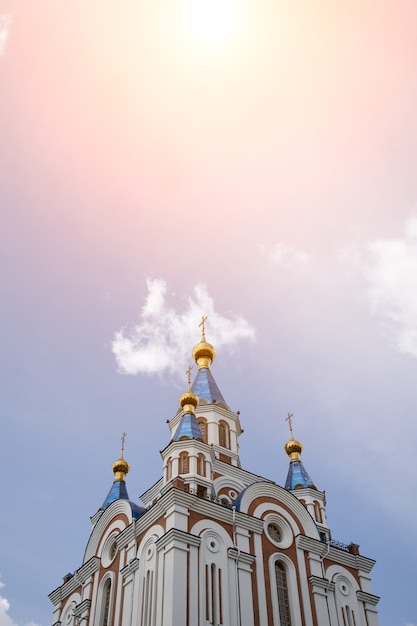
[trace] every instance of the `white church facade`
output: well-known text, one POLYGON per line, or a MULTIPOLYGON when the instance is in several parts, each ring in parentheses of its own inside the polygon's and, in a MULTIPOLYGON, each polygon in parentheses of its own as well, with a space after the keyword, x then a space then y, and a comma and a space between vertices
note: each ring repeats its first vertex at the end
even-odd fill
POLYGON ((378 626, 376 607, 379 598, 372 593, 370 574, 375 561, 360 554, 357 544, 346 546, 333 541, 327 524, 325 495, 315 487, 301 460, 302 445, 293 438, 290 415, 290 439, 285 447, 290 460, 285 487, 244 470, 240 465, 238 439, 242 431, 238 414, 230 410, 213 378, 211 367, 216 351, 206 340, 203 327, 201 342, 194 347, 193 356, 198 366, 197 376, 180 400, 180 408, 169 422, 171 440, 162 452, 163 476, 142 495, 143 506, 129 500, 125 479, 129 469, 122 449, 121 458, 113 464, 114 482, 102 506, 92 518, 92 528, 82 565, 48 596, 53 604, 53 626, 271 626, 378 626))

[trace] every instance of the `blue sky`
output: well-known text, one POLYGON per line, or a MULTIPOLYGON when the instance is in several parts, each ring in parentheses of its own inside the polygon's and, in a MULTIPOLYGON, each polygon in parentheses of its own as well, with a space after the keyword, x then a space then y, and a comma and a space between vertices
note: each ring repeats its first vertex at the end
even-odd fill
POLYGON ((380 596, 380 626, 417 624, 412 582, 415 577, 417 463, 415 459, 417 387, 417 150, 416 5, 412 1, 332 3, 255 2, 176 0, 168 7, 160 0, 118 3, 0 0, 0 175, 1 341, 3 500, 0 517, 0 626, 48 625, 52 614, 47 594, 81 563, 93 516, 112 484, 111 463, 118 457, 121 433, 127 431, 125 455, 131 466, 126 485, 134 500, 162 475, 160 451, 168 442, 167 420, 175 414, 202 314, 208 314, 207 337, 218 350, 212 372, 229 406, 242 412, 241 462, 246 469, 284 484, 289 462, 282 448, 288 439, 287 412, 294 413, 294 435, 304 443, 303 461, 316 486, 326 491, 328 520, 335 540, 360 543, 361 553, 377 560, 373 575, 373 592, 380 596))

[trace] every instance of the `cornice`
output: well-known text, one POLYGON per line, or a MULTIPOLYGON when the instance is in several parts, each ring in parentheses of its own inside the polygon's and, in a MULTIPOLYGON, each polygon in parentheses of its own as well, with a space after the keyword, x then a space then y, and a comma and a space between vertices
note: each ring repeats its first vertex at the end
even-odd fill
POLYGON ((91 601, 90 599, 86 599, 83 601, 74 608, 74 615, 77 617, 81 617, 83 613, 87 612, 90 609, 91 605, 91 601))
POLYGON ((163 486, 163 477, 159 478, 153 485, 140 496, 140 500, 146 505, 147 505, 151 502, 156 498, 157 498, 160 493, 163 486))
POLYGON ((135 572, 139 567, 139 558, 135 558, 130 561, 120 570, 120 574, 121 574, 123 578, 125 578, 129 575, 135 572))
POLYGON ((249 553, 243 552, 234 547, 232 548, 228 548, 227 552, 229 557, 237 561, 237 562, 241 562, 247 565, 251 565, 255 560, 256 556, 249 553))
POLYGON ((261 476, 252 473, 239 467, 231 465, 222 461, 215 457, 213 461, 213 471, 223 476, 230 476, 241 482, 246 486, 248 486, 256 482, 268 482, 272 484, 276 484, 274 482, 261 476))
POLYGON ((320 558, 325 558, 334 563, 350 567, 362 572, 369 573, 372 569, 376 561, 360 555, 355 555, 340 549, 330 546, 326 543, 320 541, 303 535, 298 535, 296 538, 296 545, 301 549, 311 552, 320 556, 320 558))
POLYGON ((335 586, 334 582, 331 581, 327 579, 315 576, 309 576, 308 580, 312 586, 317 587, 323 589, 327 591, 334 591, 335 586))
POLYGON ((377 605, 380 599, 381 598, 377 596, 364 591, 357 591, 356 595, 358 600, 364 602, 373 606, 377 605))
POLYGON ((99 569, 101 561, 99 557, 94 556, 85 563, 77 570, 75 571, 73 575, 69 580, 49 594, 48 596, 55 607, 61 601, 65 599, 79 587, 84 585, 85 581, 99 569))
POLYGON ((297 548, 310 552, 319 556, 322 558, 328 554, 329 550, 328 544, 316 539, 303 535, 299 535, 295 538, 297 548))
POLYGON ((172 528, 158 540, 155 544, 158 551, 160 551, 167 547, 171 547, 174 542, 179 542, 187 546, 192 545, 190 546, 199 547, 201 539, 195 535, 173 528, 172 528))
POLYGON ((355 555, 333 547, 330 547, 329 553, 324 557, 336 563, 351 567, 357 570, 362 572, 369 573, 372 569, 375 563, 375 560, 359 555, 355 555))
POLYGON ((81 587, 81 584, 77 578, 75 573, 68 581, 56 589, 48 595, 49 598, 54 605, 55 606, 59 604, 62 600, 66 598, 74 592, 77 588, 81 587))
POLYGON ((133 522, 128 526, 115 537, 116 542, 119 550, 120 550, 126 547, 130 544, 135 542, 135 531, 134 527, 135 525, 135 521, 131 521, 133 522))
POLYGON ((98 556, 94 556, 83 565, 75 572, 74 576, 76 576, 78 580, 81 584, 84 584, 88 577, 94 574, 99 569, 101 560, 98 556))

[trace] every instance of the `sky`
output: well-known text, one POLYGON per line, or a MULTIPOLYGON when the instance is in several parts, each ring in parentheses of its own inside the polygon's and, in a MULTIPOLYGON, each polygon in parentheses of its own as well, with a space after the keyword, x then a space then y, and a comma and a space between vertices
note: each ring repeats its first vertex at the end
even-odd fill
POLYGON ((379 626, 416 626, 415 588, 417 489, 417 173, 417 4, 412 0, 293 1, 267 0, 100 0, 0 0, 0 121, 1 457, 3 468, 0 515, 0 626, 48 626, 53 618, 48 594, 62 583, 62 577, 81 565, 93 515, 102 503, 112 483, 111 464, 120 454, 120 436, 127 431, 125 455, 132 468, 126 480, 130 497, 135 500, 163 474, 160 452, 170 440, 166 421, 176 413, 202 314, 207 315, 206 334, 218 353, 211 370, 229 406, 241 412, 240 458, 244 468, 284 485, 288 464, 283 447, 289 436, 285 416, 292 411, 295 437, 303 443, 302 462, 318 487, 326 491, 328 520, 334 540, 359 543, 361 554, 374 558, 373 592, 380 597, 379 626))

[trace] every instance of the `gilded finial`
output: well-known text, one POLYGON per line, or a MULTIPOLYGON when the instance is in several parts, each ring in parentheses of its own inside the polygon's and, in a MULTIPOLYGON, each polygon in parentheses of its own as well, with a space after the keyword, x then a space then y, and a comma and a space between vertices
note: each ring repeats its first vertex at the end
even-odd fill
POLYGON ((126 431, 125 433, 124 431, 121 437, 121 459, 124 459, 124 449, 125 439, 127 435, 126 431))
POLYGON ((115 481, 124 481, 126 474, 130 471, 130 466, 124 458, 124 454, 125 440, 127 433, 123 432, 121 439, 121 454, 119 459, 113 463, 112 468, 113 472, 115 476, 115 481))
POLYGON ((201 341, 194 347, 192 355, 199 367, 199 369, 204 368, 209 368, 215 357, 215 350, 213 346, 206 341, 205 332, 205 323, 208 318, 203 315, 199 327, 201 327, 202 331, 201 341))
POLYGON ((190 365, 185 372, 187 376, 187 392, 183 394, 180 398, 179 402, 185 413, 194 413, 194 409, 195 409, 198 403, 198 398, 191 390, 191 374, 192 366, 190 365))
POLYGON ((191 372, 193 368, 190 364, 186 371, 188 388, 188 392, 190 392, 191 386, 191 372))
POLYGON ((285 419, 288 423, 290 432, 290 441, 288 441, 284 447, 285 451, 290 458, 290 462, 296 461, 300 461, 300 455, 302 451, 302 444, 298 441, 294 439, 293 432, 292 423, 293 413, 289 413, 285 419))
POLYGON ((202 342, 204 342, 206 341, 205 334, 205 323, 208 318, 206 318, 208 317, 203 315, 202 317, 202 321, 200 322, 199 327, 201 327, 202 331, 202 342))
POLYGON ((285 419, 285 421, 287 421, 289 426, 291 439, 294 439, 293 435, 292 422, 293 413, 290 413, 290 411, 285 419))

